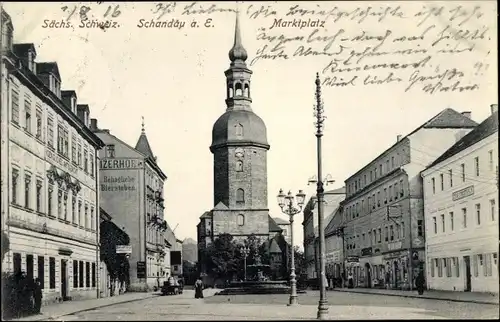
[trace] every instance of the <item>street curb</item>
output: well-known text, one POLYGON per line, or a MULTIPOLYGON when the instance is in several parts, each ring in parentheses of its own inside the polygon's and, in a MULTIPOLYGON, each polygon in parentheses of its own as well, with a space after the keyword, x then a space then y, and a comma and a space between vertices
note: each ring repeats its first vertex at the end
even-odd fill
POLYGON ((39 319, 15 320, 20 322, 23 321, 40 321, 55 320, 62 317, 75 314, 91 311, 97 309, 111 306, 116 305, 128 303, 145 300, 151 298, 157 297, 162 295, 156 294, 154 294, 154 295, 142 298, 140 298, 129 300, 101 305, 96 306, 89 308, 78 310, 57 315, 49 316, 50 317, 41 316, 39 319))
POLYGON ((499 304, 500 303, 495 303, 483 301, 471 300, 452 299, 444 298, 438 298, 426 296, 409 295, 405 294, 398 294, 378 293, 362 291, 345 291, 335 290, 335 289, 331 291, 349 293, 355 293, 373 295, 381 295, 386 296, 403 297, 407 298, 428 299, 433 300, 448 301, 452 302, 471 303, 481 304, 494 305, 498 306, 499 304))

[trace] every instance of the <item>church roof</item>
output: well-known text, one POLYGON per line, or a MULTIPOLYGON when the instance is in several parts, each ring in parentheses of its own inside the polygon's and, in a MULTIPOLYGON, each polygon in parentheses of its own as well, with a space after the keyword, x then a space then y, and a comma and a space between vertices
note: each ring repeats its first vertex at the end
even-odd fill
POLYGON ((219 146, 232 145, 237 145, 242 146, 251 144, 260 146, 269 150, 269 145, 267 139, 267 129, 263 120, 256 114, 252 111, 246 110, 236 110, 229 110, 220 116, 214 124, 212 131, 212 143, 210 148, 212 151, 219 146))
POLYGON ((273 238, 270 242, 269 252, 272 253, 281 253, 282 251, 279 246, 276 240, 276 239, 273 238))
POLYGON ((276 217, 271 218, 274 220, 276 224, 281 225, 289 225, 290 223, 290 222, 284 219, 277 217, 276 217))
POLYGON ((233 46, 229 52, 229 56, 230 60, 234 63, 239 61, 244 62, 245 62, 248 57, 247 51, 245 49, 242 44, 241 37, 241 35, 239 23, 239 16, 238 12, 236 16, 235 29, 234 42, 233 46))
POLYGON ((495 112, 466 135, 452 146, 433 162, 428 168, 429 168, 453 156, 496 132, 498 132, 498 112, 495 112))
POLYGON ((282 232, 282 230, 276 223, 270 215, 268 216, 269 224, 269 232, 282 232))

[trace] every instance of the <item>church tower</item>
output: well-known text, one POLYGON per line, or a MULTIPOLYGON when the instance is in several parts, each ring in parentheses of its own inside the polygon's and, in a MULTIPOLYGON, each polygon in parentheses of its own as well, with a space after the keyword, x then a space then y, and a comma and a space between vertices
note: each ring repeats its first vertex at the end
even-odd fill
POLYGON ((252 71, 247 67, 246 62, 248 56, 241 39, 238 15, 235 26, 234 44, 229 52, 230 66, 225 72, 226 80, 226 110, 214 124, 212 132, 212 142, 210 149, 214 156, 214 191, 213 234, 229 233, 236 237, 246 237, 253 233, 262 237, 269 236, 267 180, 267 152, 270 147, 267 141, 266 127, 262 119, 254 113, 251 107, 252 100, 251 91, 251 79, 252 71))

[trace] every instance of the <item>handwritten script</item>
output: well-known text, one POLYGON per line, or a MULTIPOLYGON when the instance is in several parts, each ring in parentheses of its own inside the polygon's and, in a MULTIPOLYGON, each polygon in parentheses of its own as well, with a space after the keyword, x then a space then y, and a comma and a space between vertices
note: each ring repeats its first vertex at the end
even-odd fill
POLYGON ((259 28, 256 38, 261 44, 249 64, 255 65, 266 60, 324 59, 326 63, 321 71, 323 75, 323 85, 328 87, 369 86, 399 83, 404 92, 419 90, 429 94, 444 92, 465 92, 479 89, 482 73, 490 67, 482 62, 489 53, 487 49, 493 46, 490 27, 482 19, 484 14, 479 5, 438 7, 422 6, 409 10, 398 4, 382 7, 360 7, 348 10, 335 6, 329 9, 327 3, 313 10, 304 8, 299 5, 290 6, 287 12, 280 13, 270 7, 247 11, 250 18, 268 20, 268 26, 259 28), (460 55, 460 65, 456 64, 460 55))

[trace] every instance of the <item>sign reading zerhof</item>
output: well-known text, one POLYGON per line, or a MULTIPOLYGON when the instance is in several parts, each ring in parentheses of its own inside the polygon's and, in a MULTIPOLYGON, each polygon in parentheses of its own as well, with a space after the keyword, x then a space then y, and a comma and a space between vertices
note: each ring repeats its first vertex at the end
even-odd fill
POLYGON ((116 248, 116 253, 119 254, 131 254, 132 252, 132 246, 130 245, 117 245, 116 248))

